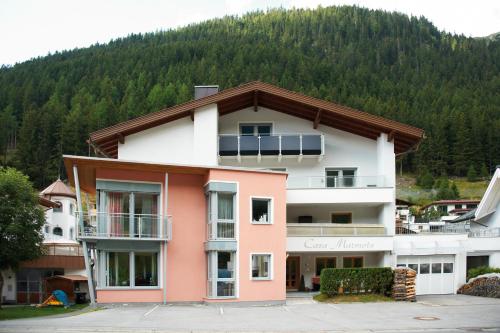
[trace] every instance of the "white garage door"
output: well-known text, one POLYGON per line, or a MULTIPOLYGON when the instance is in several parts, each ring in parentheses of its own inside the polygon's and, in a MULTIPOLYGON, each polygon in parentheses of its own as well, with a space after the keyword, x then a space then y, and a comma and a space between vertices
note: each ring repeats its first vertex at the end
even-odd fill
POLYGON ((416 287, 416 295, 435 294, 451 294, 455 292, 454 288, 455 266, 455 255, 432 255, 430 256, 398 256, 397 263, 397 267, 409 267, 417 272, 416 287))

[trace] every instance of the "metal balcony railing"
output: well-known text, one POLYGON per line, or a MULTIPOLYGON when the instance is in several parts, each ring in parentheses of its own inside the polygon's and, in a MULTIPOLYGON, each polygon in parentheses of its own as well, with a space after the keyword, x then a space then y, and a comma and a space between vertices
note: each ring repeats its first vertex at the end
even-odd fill
POLYGON ((171 240, 172 230, 172 216, 164 216, 157 214, 141 214, 119 213, 109 213, 105 212, 87 213, 76 212, 77 216, 77 221, 80 221, 80 215, 83 220, 83 228, 79 222, 78 233, 78 238, 99 239, 106 238, 140 239, 171 240))
POLYGON ((470 228, 468 225, 447 223, 448 224, 436 225, 416 225, 412 224, 399 226, 396 227, 396 234, 414 235, 423 234, 467 234, 470 232, 470 228))
POLYGON ((241 135, 219 135, 218 148, 219 156, 223 157, 238 156, 320 156, 324 155, 324 136, 320 134, 273 134, 265 136, 241 135))
POLYGON ((343 177, 327 176, 289 176, 287 180, 287 189, 313 189, 336 188, 368 188, 385 187, 384 176, 347 176, 343 177))
POLYGON ((474 230, 470 230, 469 233, 469 237, 475 238, 488 237, 500 237, 500 228, 484 228, 482 229, 474 230))
POLYGON ((384 226, 379 224, 344 224, 322 223, 287 223, 287 236, 302 236, 306 237, 313 236, 325 236, 329 237, 342 236, 377 236, 386 235, 386 231, 384 226))

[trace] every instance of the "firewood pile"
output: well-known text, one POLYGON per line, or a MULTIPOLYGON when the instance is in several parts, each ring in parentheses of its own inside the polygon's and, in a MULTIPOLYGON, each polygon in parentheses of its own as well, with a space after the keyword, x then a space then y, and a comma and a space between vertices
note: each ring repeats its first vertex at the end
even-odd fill
POLYGON ((500 274, 496 273, 487 274, 481 275, 475 278, 470 279, 469 282, 464 285, 458 289, 457 293, 461 294, 477 296, 489 297, 496 298, 500 298, 500 274))
POLYGON ((405 301, 416 302, 416 288, 415 284, 416 278, 416 273, 414 270, 407 268, 396 268, 394 271, 394 282, 392 290, 392 297, 397 301, 405 301))

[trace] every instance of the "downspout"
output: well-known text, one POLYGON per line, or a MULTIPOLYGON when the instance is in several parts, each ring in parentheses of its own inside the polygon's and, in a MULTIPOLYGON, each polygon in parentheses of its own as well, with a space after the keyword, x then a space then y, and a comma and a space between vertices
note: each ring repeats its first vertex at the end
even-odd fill
MULTIPOLYGON (((83 251, 86 270, 89 293, 91 304, 93 307, 96 304, 95 299, 94 286, 93 281, 93 277, 91 269, 90 264, 89 254, 87 246, 87 242, 83 238, 82 243, 83 251)), ((78 209, 80 213, 78 218, 79 230, 84 231, 83 218, 83 210, 80 189, 77 166, 76 163, 73 167, 73 174, 74 178, 78 209)))
MULTIPOLYGON (((164 233, 163 237, 170 239, 171 235, 165 234, 170 232, 168 222, 168 173, 165 173, 164 198, 164 209, 165 219, 163 222, 164 233)), ((165 305, 167 302, 167 272, 168 274, 167 265, 167 246, 168 240, 164 240, 163 248, 164 252, 163 273, 164 276, 163 281, 164 286, 163 287, 163 304, 165 305)))

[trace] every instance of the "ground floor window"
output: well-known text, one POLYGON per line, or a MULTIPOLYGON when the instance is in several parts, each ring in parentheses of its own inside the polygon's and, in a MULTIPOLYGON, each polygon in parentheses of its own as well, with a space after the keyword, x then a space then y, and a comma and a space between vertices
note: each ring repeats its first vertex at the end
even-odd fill
POLYGON ((105 286, 110 287, 154 287, 158 286, 159 275, 158 268, 158 252, 124 252, 106 252, 105 255, 106 259, 105 272, 105 286))
POLYGON ((316 276, 320 276, 321 272, 322 269, 327 268, 336 268, 336 258, 334 257, 317 257, 316 260, 315 265, 316 263, 316 276))
POLYGON ((236 257, 235 252, 229 251, 210 251, 207 255, 208 278, 207 279, 208 283, 207 287, 208 291, 208 297, 235 297, 235 259, 236 257))
POLYGON ((343 267, 346 268, 359 268, 363 267, 363 257, 343 257, 343 267))
POLYGON ((257 280, 271 280, 271 254, 253 254, 251 259, 252 263, 252 279, 257 280))

